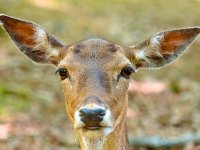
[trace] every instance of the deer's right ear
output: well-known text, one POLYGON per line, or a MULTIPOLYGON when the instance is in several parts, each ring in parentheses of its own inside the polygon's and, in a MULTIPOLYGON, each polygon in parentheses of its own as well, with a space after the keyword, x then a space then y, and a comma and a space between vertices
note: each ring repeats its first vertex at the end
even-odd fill
POLYGON ((63 46, 58 40, 50 35, 41 27, 40 26, 33 23, 17 19, 9 16, 3 15, 0 14, 0 22, 3 27, 7 32, 10 37, 21 51, 22 52, 31 59, 36 62, 41 63, 57 64, 59 60, 60 51, 63 46))

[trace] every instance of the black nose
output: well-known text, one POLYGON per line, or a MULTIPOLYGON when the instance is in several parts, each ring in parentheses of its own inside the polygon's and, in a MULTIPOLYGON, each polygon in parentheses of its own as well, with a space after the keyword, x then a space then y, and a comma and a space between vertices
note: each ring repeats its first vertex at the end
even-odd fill
POLYGON ((100 126, 100 122, 102 121, 104 116, 105 116, 105 112, 106 113, 104 109, 99 108, 97 109, 92 109, 84 108, 79 111, 81 119, 81 121, 83 121, 87 127, 96 127, 100 126))

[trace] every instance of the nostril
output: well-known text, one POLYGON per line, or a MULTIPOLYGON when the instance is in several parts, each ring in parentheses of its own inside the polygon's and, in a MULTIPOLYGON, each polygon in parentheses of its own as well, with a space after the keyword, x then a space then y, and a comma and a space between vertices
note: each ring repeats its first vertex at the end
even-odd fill
POLYGON ((79 109, 79 114, 81 117, 90 116, 97 116, 101 117, 105 116, 106 112, 105 110, 100 108, 96 109, 90 109, 84 108, 80 110, 79 109))
POLYGON ((79 114, 80 116, 84 116, 85 114, 84 113, 80 111, 79 114))
POLYGON ((81 116, 84 116, 88 114, 88 109, 81 109, 79 112, 80 117, 81 116))
POLYGON ((96 112, 97 115, 103 117, 106 113, 107 112, 103 109, 97 109, 96 112))
POLYGON ((104 115, 105 117, 105 112, 101 113, 98 115, 103 117, 104 115))

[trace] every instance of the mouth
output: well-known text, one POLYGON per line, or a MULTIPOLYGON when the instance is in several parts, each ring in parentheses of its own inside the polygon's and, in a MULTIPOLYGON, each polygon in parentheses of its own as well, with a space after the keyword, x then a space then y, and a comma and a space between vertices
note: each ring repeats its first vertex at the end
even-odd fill
POLYGON ((79 132, 78 133, 82 134, 82 136, 83 136, 90 139, 94 139, 109 135, 113 130, 114 129, 113 126, 103 125, 91 125, 79 124, 79 126, 75 126, 75 130, 79 132))
POLYGON ((83 129, 88 130, 99 130, 105 127, 99 126, 86 126, 84 127, 83 128, 83 129))
POLYGON ((113 128, 112 127, 104 126, 86 126, 79 128, 81 130, 79 130, 82 134, 83 136, 89 138, 89 139, 93 139, 108 135, 109 134, 113 131, 113 128))

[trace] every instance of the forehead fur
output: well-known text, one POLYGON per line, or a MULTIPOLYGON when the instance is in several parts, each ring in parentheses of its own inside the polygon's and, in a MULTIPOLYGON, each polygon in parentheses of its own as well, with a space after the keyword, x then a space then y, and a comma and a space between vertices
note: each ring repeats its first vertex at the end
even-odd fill
POLYGON ((75 44, 68 46, 65 47, 63 51, 62 57, 61 64, 64 65, 66 64, 72 66, 76 64, 76 67, 79 63, 81 66, 90 65, 94 66, 98 65, 98 66, 110 65, 114 66, 122 62, 126 62, 128 61, 126 57, 123 53, 124 49, 121 47, 111 42, 107 41, 103 39, 97 38, 93 38, 91 39, 85 40, 75 44), (112 61, 114 60, 119 60, 117 61, 112 61))
POLYGON ((73 50, 76 53, 80 53, 89 55, 88 54, 88 53, 93 54, 93 53, 100 54, 98 53, 102 54, 106 53, 115 52, 117 51, 117 47, 114 43, 107 41, 103 39, 98 38, 95 38, 91 39, 85 40, 81 42, 74 45, 73 50))

